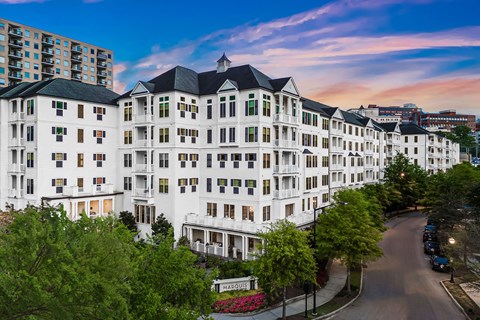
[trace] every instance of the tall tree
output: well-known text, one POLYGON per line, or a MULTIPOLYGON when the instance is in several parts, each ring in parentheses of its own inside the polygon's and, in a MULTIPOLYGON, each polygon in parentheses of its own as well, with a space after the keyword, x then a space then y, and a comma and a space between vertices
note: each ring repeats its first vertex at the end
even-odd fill
POLYGON ((456 142, 460 144, 460 148, 464 150, 468 153, 470 149, 471 148, 475 147, 476 141, 475 143, 475 139, 472 134, 472 131, 468 126, 462 125, 454 127, 452 131, 453 132, 447 133, 445 135, 446 137, 454 142, 456 142))
POLYGON ((285 220, 281 220, 272 224, 268 232, 260 233, 259 237, 263 240, 260 249, 262 253, 256 261, 254 265, 254 273, 259 279, 259 284, 264 288, 269 288, 272 293, 282 288, 282 299, 283 303, 282 314, 282 319, 286 319, 286 288, 297 282, 301 282, 308 281, 315 284, 315 273, 316 267, 313 252, 309 245, 307 234, 305 231, 297 230, 294 224, 285 220))
POLYGON ((155 222, 153 223, 151 227, 152 231, 152 236, 164 239, 165 239, 171 230, 173 234, 173 227, 171 223, 166 219, 163 213, 161 213, 157 218, 155 222))
POLYGON ((370 213, 371 207, 367 199, 362 191, 351 189, 346 189, 337 192, 334 196, 334 206, 328 208, 325 214, 319 216, 317 226, 317 253, 319 257, 324 258, 330 257, 340 259, 346 266, 348 271, 347 282, 347 289, 350 293, 350 270, 356 265, 377 259, 383 255, 382 249, 377 245, 382 238, 382 232, 376 224, 370 213))
POLYGON ((119 218, 120 222, 124 224, 128 229, 136 234, 138 231, 138 229, 136 223, 135 218, 131 212, 127 211, 121 211, 119 214, 119 218))

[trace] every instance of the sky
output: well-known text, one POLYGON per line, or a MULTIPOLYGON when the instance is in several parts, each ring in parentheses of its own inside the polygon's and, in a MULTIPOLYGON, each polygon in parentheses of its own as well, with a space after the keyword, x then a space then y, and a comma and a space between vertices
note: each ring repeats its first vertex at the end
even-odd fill
POLYGON ((385 106, 414 103, 428 113, 454 108, 460 113, 480 115, 480 0, 341 0, 325 1, 303 0, 255 0, 229 1, 207 0, 202 1, 128 0, 0 0, 0 17, 114 50, 114 89, 118 94, 130 90, 138 80, 147 81, 179 64, 199 72, 215 69, 217 59, 225 52, 233 66, 250 64, 272 78, 292 76, 302 96, 333 106, 348 109, 370 104, 385 106))

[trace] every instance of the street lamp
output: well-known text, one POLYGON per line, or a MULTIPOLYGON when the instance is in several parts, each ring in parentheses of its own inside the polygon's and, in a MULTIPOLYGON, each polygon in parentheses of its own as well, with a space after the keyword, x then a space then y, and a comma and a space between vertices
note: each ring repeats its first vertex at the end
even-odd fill
MULTIPOLYGON (((316 235, 316 227, 317 215, 317 211, 321 211, 323 215, 324 211, 324 209, 328 206, 323 206, 325 207, 318 208, 314 208, 314 222, 313 220, 314 236, 313 240, 314 242, 314 251, 315 253, 317 248, 316 235)), ((317 274, 318 270, 316 270, 315 275, 315 282, 313 288, 313 310, 312 315, 316 316, 317 314, 316 302, 317 282, 316 284, 317 274)))
MULTIPOLYGON (((455 283, 454 278, 453 260, 451 257, 450 260, 450 265, 451 263, 450 267, 451 275, 450 281, 451 283, 455 283)), ((448 240, 449 244, 454 245, 456 241, 453 237, 450 237, 448 240)))
POLYGON ((209 244, 208 241, 205 245, 206 249, 206 268, 208 265, 208 252, 209 244))

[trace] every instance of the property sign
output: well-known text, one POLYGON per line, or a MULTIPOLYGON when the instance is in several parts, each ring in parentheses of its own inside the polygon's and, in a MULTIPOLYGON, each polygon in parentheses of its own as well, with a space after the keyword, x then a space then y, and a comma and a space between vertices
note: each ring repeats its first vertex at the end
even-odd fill
POLYGON ((244 277, 242 278, 235 278, 219 280, 214 280, 213 284, 212 289, 220 293, 225 291, 246 290, 253 290, 258 288, 257 279, 256 277, 244 277))

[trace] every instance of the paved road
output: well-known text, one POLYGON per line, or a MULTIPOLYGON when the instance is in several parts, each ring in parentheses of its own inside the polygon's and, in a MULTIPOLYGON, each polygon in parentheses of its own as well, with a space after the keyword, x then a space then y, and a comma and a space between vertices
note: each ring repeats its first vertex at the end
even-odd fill
POLYGON ((418 213, 413 213, 406 216, 396 218, 388 223, 389 230, 385 234, 384 239, 381 244, 384 251, 384 257, 377 261, 369 264, 365 271, 365 280, 362 295, 347 309, 331 318, 337 320, 381 320, 385 319, 400 320, 431 319, 448 320, 465 319, 464 315, 457 308, 439 283, 443 279, 449 278, 448 274, 437 273, 431 270, 428 258, 424 254, 421 240, 423 227, 426 223, 426 219, 418 213))

